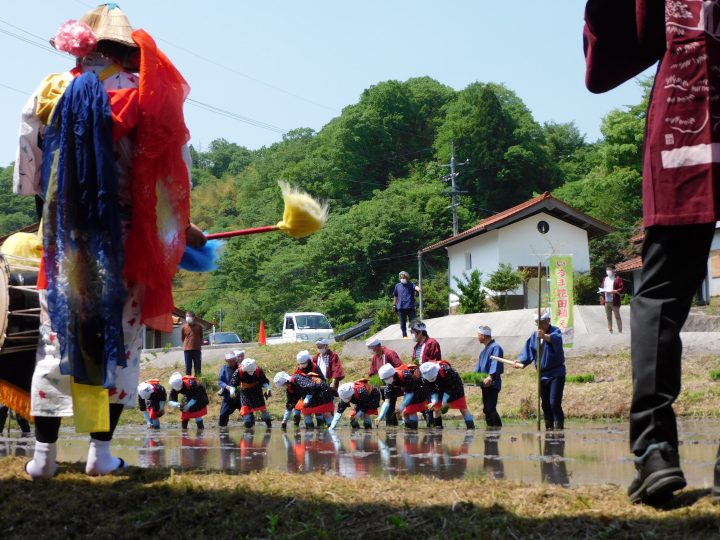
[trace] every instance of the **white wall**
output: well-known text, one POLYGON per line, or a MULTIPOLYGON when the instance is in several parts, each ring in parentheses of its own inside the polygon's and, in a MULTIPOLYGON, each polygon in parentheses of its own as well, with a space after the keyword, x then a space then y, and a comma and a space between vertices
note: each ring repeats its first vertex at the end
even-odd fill
MULTIPOLYGON (((472 268, 482 272, 484 280, 497 269, 500 263, 510 263, 514 268, 523 267, 537 267, 540 258, 545 266, 550 255, 571 255, 573 259, 574 272, 586 272, 590 270, 588 236, 586 231, 543 212, 507 226, 476 236, 447 248, 450 287, 457 290, 457 283, 453 277, 461 277, 464 271, 470 273, 465 267, 465 254, 469 252, 472 258, 472 268), (543 235, 537 229, 537 223, 543 219, 549 224, 549 231, 543 235)), ((450 307, 457 306, 458 298, 451 293, 449 299, 450 307)), ((537 284, 534 283, 534 295, 529 291, 530 296, 534 296, 534 303, 537 303, 537 284)), ((522 294, 524 288, 520 287, 514 294, 522 294)))
POLYGON ((717 256, 714 252, 720 250, 720 228, 718 228, 720 222, 716 223, 716 228, 712 243, 710 256, 708 263, 706 282, 706 290, 709 297, 720 296, 720 278, 712 278, 712 259, 714 255, 717 256))

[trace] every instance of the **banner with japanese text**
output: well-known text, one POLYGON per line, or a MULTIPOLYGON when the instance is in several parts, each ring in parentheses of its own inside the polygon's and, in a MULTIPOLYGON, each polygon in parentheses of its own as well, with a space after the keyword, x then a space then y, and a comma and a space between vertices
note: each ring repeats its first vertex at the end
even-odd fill
POLYGON ((574 280, 572 258, 571 256, 551 256, 549 260, 550 294, 550 305, 553 325, 559 327, 563 334, 563 343, 565 347, 572 347, 574 338, 573 311, 574 304, 573 289, 574 280))

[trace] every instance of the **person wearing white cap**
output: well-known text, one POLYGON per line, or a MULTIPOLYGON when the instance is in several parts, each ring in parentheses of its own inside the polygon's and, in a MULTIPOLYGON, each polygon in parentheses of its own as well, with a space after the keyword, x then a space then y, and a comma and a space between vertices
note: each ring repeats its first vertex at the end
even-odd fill
POLYGON ((194 376, 190 375, 182 376, 179 372, 174 372, 169 379, 171 390, 168 404, 172 407, 179 409, 181 412, 181 425, 183 430, 187 429, 190 419, 194 419, 198 430, 204 430, 204 425, 203 418, 207 413, 207 407, 209 400, 204 386, 198 382, 194 376), (179 402, 181 394, 184 399, 184 403, 179 402))
POLYGON ((379 376, 386 385, 385 400, 382 405, 376 422, 384 420, 390 409, 400 395, 404 396, 400 409, 403 416, 406 429, 418 429, 418 424, 417 412, 422 413, 427 410, 428 402, 427 398, 428 394, 426 385, 424 384, 418 366, 411 365, 394 368, 388 364, 384 364, 379 371, 379 376))
POLYGON ((487 374, 481 385, 483 404, 483 411, 487 426, 493 428, 498 428, 502 426, 501 418, 497 410, 497 404, 502 385, 501 376, 504 370, 504 364, 491 358, 492 356, 503 358, 504 352, 501 346, 493 339, 491 327, 485 326, 480 326, 477 330, 477 339, 485 347, 480 352, 475 372, 487 374))
POLYGON ((345 376, 343 367, 338 354, 330 349, 328 338, 322 338, 316 341, 317 353, 312 359, 335 393, 336 393, 341 381, 345 376))
POLYGON ((225 353, 225 364, 220 369, 218 379, 219 390, 218 395, 222 396, 222 402, 217 424, 221 428, 226 428, 232 413, 240 408, 240 404, 237 395, 237 391, 234 385, 231 384, 232 377, 236 372, 238 368, 238 356, 244 356, 244 351, 240 350, 233 350, 235 351, 225 353))
POLYGON ((399 272, 399 283, 396 284, 393 291, 394 310, 399 314, 400 322, 400 328, 402 333, 403 339, 407 339, 407 334, 406 327, 407 321, 411 321, 416 318, 415 307, 415 297, 416 293, 421 293, 421 289, 410 281, 410 275, 405 271, 399 272))
POLYGON ((265 400, 271 396, 270 383, 263 370, 259 367, 254 359, 246 358, 241 362, 240 366, 233 375, 231 381, 233 387, 239 388, 240 410, 240 414, 243 418, 244 426, 250 429, 255 423, 255 412, 261 412, 261 416, 267 427, 270 428, 272 424, 272 420, 267 408, 265 400))
POLYGON ((286 389, 286 409, 282 419, 281 428, 286 429, 288 420, 293 410, 298 410, 304 416, 306 429, 314 429, 312 416, 316 414, 322 414, 326 422, 330 422, 334 411, 333 394, 325 381, 315 374, 306 375, 301 373, 290 376, 285 372, 280 372, 275 375, 274 380, 275 386, 286 389))
POLYGON ((412 354, 413 362, 416 365, 431 361, 438 362, 442 360, 442 356, 439 343, 433 338, 429 337, 425 323, 417 319, 410 324, 410 332, 415 343, 412 354))
POLYGON ((160 383, 160 379, 150 379, 143 382, 138 385, 138 402, 139 408, 143 415, 149 428, 160 429, 160 424, 159 418, 164 415, 164 409, 167 398, 167 394, 166 390, 160 383))
POLYGON ((124 409, 135 407, 145 324, 162 331, 172 331, 172 279, 186 244, 204 245, 205 236, 189 224, 189 164, 182 159, 183 145, 190 139, 181 113, 188 85, 146 32, 133 29, 123 11, 114 2, 93 8, 77 21, 67 21, 50 41, 55 49, 71 54, 71 64, 46 77, 23 107, 13 185, 15 194, 33 196, 44 203, 43 236, 44 254, 53 253, 57 264, 45 265, 41 275, 48 283, 38 288, 43 325, 31 390, 31 413, 35 419, 35 451, 25 470, 34 479, 53 477, 56 471, 56 443, 62 418, 74 416, 77 429, 91 431, 85 471, 89 475, 105 475, 124 466, 124 461, 110 454, 111 439, 124 409), (83 272, 71 278, 72 260, 87 260, 83 272), (82 409, 77 404, 83 391, 93 396, 82 409), (154 67, 137 75, 141 62, 154 67), (160 193, 158 204, 146 193, 160 193), (137 97, 143 94, 158 97, 148 101, 137 97), (63 299, 48 304, 47 297, 63 299), (160 95, 155 92, 161 85, 166 90, 160 95), (59 367, 70 366, 71 374, 59 367))
POLYGON ((363 418, 363 424, 365 429, 372 429, 372 421, 371 416, 377 415, 381 397, 379 389, 370 384, 367 379, 361 379, 356 381, 340 385, 338 392, 340 402, 329 429, 334 430, 341 418, 343 413, 351 404, 355 405, 354 409, 351 413, 351 427, 355 429, 359 428, 359 420, 363 418))
POLYGON ((442 430, 443 426, 442 415, 449 409, 456 409, 460 411, 466 424, 467 429, 475 429, 474 419, 468 408, 465 396, 464 385, 459 373, 445 360, 438 362, 426 362, 420 366, 421 375, 431 396, 430 404, 433 410, 433 426, 442 430))
POLYGON ((366 343, 367 348, 372 351, 372 355, 369 368, 368 377, 371 377, 376 374, 382 365, 389 364, 395 367, 399 367, 402 363, 397 353, 389 348, 382 345, 381 340, 377 338, 370 338, 366 343))
MULTIPOLYGON (((324 374, 318 365, 313 359, 308 350, 301 350, 296 355, 296 368, 293 373, 293 375, 303 375, 316 376, 326 382, 326 379, 324 374)), ((301 414, 297 408, 293 412, 293 421, 296 427, 300 424, 301 414)), ((318 427, 322 427, 325 424, 324 417, 322 415, 317 419, 318 427)))
POLYGON ((528 339, 514 366, 521 369, 538 361, 538 340, 542 341, 542 355, 540 359, 541 373, 541 400, 546 430, 564 430, 564 412, 562 408, 562 403, 566 374, 566 370, 561 329, 551 325, 551 313, 546 311, 535 321, 539 323, 539 327, 528 339))

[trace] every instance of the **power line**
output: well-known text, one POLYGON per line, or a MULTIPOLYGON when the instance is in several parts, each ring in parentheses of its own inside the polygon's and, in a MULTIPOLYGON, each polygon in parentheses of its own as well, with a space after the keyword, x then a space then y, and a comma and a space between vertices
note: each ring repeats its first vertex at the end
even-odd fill
POLYGON ((26 96, 28 95, 28 93, 24 91, 11 86, 10 86, 0 83, 0 87, 2 87, 16 92, 22 94, 26 96))

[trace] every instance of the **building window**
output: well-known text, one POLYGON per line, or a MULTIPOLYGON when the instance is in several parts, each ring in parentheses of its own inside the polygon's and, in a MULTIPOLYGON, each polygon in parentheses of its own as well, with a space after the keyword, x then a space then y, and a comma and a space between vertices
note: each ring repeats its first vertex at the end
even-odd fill
POLYGON ((466 254, 465 252, 465 270, 468 271, 472 269, 472 258, 471 253, 467 252, 466 254))

